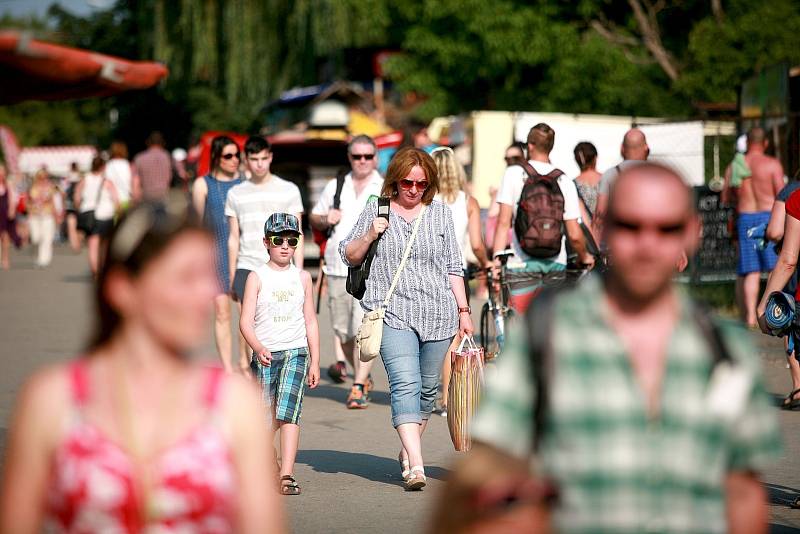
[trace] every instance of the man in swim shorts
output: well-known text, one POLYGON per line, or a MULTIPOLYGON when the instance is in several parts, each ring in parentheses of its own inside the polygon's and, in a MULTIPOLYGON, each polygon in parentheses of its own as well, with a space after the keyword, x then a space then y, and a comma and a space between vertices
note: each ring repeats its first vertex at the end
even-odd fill
MULTIPOLYGON (((777 194, 784 186, 784 173, 781 163, 775 158, 765 154, 767 143, 766 132, 761 128, 757 127, 750 130, 747 135, 747 152, 743 158, 751 175, 742 177, 737 196, 737 234, 739 245, 739 258, 737 268, 737 298, 743 319, 749 327, 757 328, 756 306, 758 299, 761 272, 770 272, 775 266, 777 259, 773 244, 766 240, 765 234, 773 204, 777 194)), ((726 188, 734 187, 729 177, 726 181, 726 188)))

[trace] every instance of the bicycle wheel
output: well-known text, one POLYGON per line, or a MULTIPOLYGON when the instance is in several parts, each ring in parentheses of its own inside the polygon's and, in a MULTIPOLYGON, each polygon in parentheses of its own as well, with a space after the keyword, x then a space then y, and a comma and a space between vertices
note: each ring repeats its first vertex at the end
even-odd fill
POLYGON ((497 339, 497 333, 495 320, 493 311, 490 308, 489 304, 485 303, 482 308, 480 320, 480 343, 484 350, 484 357, 487 362, 497 357, 501 348, 497 339))

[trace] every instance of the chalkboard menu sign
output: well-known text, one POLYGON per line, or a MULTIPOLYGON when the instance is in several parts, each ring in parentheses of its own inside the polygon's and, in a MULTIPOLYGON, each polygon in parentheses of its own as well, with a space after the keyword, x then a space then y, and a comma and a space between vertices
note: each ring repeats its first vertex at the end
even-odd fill
POLYGON ((700 247, 691 265, 691 277, 693 282, 706 282, 728 280, 736 279, 736 271, 737 253, 733 237, 729 228, 729 222, 734 214, 734 208, 730 206, 722 206, 720 199, 720 194, 705 186, 695 187, 698 212, 700 216, 702 225, 700 247))

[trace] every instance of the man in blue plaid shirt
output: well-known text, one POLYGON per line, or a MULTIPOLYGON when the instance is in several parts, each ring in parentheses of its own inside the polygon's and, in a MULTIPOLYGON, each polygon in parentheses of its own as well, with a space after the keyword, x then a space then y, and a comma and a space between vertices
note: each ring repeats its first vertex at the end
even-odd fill
MULTIPOLYGON (((507 507, 507 502, 536 501, 541 488, 531 481, 548 481, 559 495, 550 517, 557 532, 703 532, 766 532, 767 516, 766 495, 757 475, 781 450, 777 420, 763 385, 758 359, 745 331, 737 325, 714 322, 715 327, 701 328, 693 301, 671 282, 681 253, 696 250, 699 226, 689 189, 674 170, 658 164, 646 163, 622 172, 610 191, 605 237, 612 258, 609 271, 557 296, 552 305, 548 358, 541 375, 546 382, 546 411, 536 424, 536 384, 529 335, 522 320, 512 329, 475 421, 473 436, 479 444, 459 471, 483 464, 490 484, 473 482, 470 510, 476 521, 521 520, 529 532, 541 515, 519 513, 523 506, 507 507), (711 333, 717 332, 726 350, 715 352, 711 333), (518 475, 530 466, 535 473, 534 479, 518 475), (502 509, 504 514, 485 513, 502 509), (715 356, 728 356, 720 362, 715 356)), ((467 482, 457 471, 453 485, 467 482)))

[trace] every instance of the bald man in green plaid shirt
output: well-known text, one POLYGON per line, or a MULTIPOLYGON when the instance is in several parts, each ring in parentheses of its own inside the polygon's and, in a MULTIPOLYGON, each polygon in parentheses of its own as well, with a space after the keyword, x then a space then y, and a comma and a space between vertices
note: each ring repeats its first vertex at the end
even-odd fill
POLYGON ((699 229, 688 189, 674 170, 650 163, 623 172, 611 190, 605 238, 614 262, 605 277, 592 276, 581 285, 559 295, 553 303, 546 411, 534 454, 535 386, 526 324, 513 327, 474 423, 473 436, 479 443, 473 459, 482 454, 535 459, 531 464, 538 480, 547 479, 558 489, 559 499, 552 509, 552 519, 556 532, 669 533, 767 532, 766 494, 757 476, 781 451, 777 419, 764 388, 757 355, 745 331, 735 324, 716 323, 730 361, 716 362, 708 334, 699 327, 692 301, 670 281, 682 252, 695 250, 699 229))

